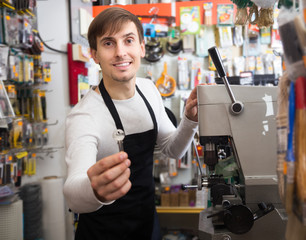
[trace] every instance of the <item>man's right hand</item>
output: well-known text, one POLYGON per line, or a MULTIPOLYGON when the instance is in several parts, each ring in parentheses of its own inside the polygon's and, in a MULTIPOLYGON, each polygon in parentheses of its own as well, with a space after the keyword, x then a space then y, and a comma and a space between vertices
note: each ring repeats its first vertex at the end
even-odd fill
POLYGON ((126 152, 120 152, 101 159, 88 169, 87 174, 91 182, 91 185, 97 198, 102 202, 109 202, 117 199, 125 195, 129 191, 131 187, 131 183, 129 179, 130 175, 130 171, 129 167, 131 163, 126 152))

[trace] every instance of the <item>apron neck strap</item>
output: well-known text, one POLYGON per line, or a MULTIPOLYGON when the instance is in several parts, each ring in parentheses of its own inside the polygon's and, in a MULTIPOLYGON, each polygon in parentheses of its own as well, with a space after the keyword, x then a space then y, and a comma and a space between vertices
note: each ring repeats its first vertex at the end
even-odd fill
POLYGON ((120 129, 124 131, 124 129, 118 113, 112 100, 105 87, 102 79, 100 82, 99 87, 100 92, 104 101, 110 112, 115 122, 117 129, 120 129))

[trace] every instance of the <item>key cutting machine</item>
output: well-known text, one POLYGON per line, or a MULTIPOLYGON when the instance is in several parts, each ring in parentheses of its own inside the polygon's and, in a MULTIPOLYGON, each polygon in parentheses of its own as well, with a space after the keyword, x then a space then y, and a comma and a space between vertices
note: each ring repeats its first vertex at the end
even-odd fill
POLYGON ((201 144, 204 148, 204 162, 206 166, 206 172, 200 171, 197 185, 185 185, 184 189, 193 188, 202 189, 204 186, 208 188, 212 206, 200 212, 199 227, 199 239, 210 240, 280 240, 285 239, 286 217, 278 192, 276 170, 277 155, 276 148, 276 126, 275 122, 277 98, 277 87, 229 85, 217 47, 211 47, 209 51, 220 77, 224 80, 224 85, 198 85, 199 135, 201 144))

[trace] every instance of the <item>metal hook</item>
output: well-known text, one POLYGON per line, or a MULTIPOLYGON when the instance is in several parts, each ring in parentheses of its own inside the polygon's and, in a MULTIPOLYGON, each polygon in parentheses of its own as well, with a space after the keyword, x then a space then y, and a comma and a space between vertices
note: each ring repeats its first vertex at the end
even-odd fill
POLYGON ((157 15, 159 11, 159 8, 158 7, 153 7, 149 10, 149 13, 151 13, 152 15, 157 15), (154 11, 154 12, 153 11, 154 11), (152 13, 153 12, 153 13, 152 13))
POLYGON ((59 121, 57 119, 55 123, 48 123, 47 126, 57 125, 59 121))
POLYGON ((42 90, 47 93, 53 92, 53 90, 42 90))
POLYGON ((151 25, 155 20, 156 20, 158 12, 159 12, 159 8, 155 7, 153 7, 149 10, 149 14, 150 12, 152 14, 152 18, 150 22, 151 25))
POLYGON ((44 158, 40 156, 36 156, 37 161, 38 159, 43 160, 44 160, 44 158))

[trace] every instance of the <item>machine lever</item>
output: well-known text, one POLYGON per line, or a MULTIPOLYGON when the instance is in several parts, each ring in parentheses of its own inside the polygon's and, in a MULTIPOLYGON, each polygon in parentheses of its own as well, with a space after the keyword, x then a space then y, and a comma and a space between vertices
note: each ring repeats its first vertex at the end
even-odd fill
POLYGON ((254 218, 254 220, 256 220, 264 216, 269 213, 275 209, 274 205, 270 203, 268 204, 264 204, 266 203, 262 202, 258 204, 259 209, 253 214, 254 218))
POLYGON ((181 184, 181 188, 182 190, 193 189, 198 189, 198 185, 190 185, 186 184, 186 186, 184 183, 182 186, 181 184))
POLYGON ((243 103, 239 101, 237 101, 233 93, 228 81, 223 64, 218 50, 216 46, 209 48, 208 51, 216 68, 219 75, 222 79, 229 95, 231 99, 232 103, 231 107, 230 109, 233 114, 236 115, 240 114, 243 110, 243 103))
POLYGON ((209 183, 209 181, 207 177, 200 175, 198 175, 198 182, 197 182, 198 184, 196 185, 182 184, 181 187, 182 190, 193 189, 203 190, 201 189, 204 187, 208 187, 209 183))
MULTIPOLYGON (((219 75, 222 78, 226 77, 226 73, 223 65, 221 59, 218 49, 215 46, 210 48, 209 47, 208 51, 216 68, 219 75)), ((232 93, 231 96, 231 97, 233 101, 236 101, 232 93)), ((225 80, 227 80, 226 78, 225 80)))

